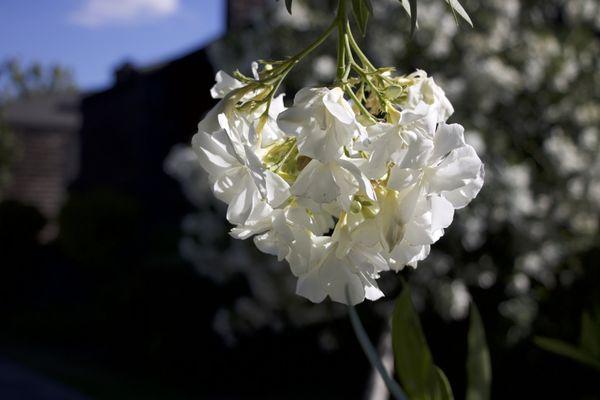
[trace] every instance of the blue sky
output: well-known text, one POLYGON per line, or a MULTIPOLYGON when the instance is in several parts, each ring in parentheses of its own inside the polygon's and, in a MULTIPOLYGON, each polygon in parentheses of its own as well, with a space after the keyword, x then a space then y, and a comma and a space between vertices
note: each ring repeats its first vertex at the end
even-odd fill
POLYGON ((112 80, 112 69, 118 64, 126 60, 142 65, 164 60, 200 46, 219 36, 223 31, 225 24, 225 0, 0 0, 0 61, 17 56, 22 62, 38 61, 45 63, 59 63, 74 70, 77 85, 85 89, 95 89, 108 85, 112 80))

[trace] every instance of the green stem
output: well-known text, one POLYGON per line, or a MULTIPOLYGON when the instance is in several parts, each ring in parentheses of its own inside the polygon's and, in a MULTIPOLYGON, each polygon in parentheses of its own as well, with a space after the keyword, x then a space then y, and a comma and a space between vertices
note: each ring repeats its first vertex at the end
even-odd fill
MULTIPOLYGON (((303 50, 287 60, 287 62, 276 68, 268 78, 257 82, 260 84, 273 84, 274 86, 270 93, 265 113, 268 113, 272 99, 283 81, 287 75, 299 61, 321 45, 331 34, 336 27, 339 27, 339 15, 332 22, 324 32, 313 42, 303 50), (278 71, 281 67, 282 71, 278 71)), ((340 0, 340 3, 344 3, 346 0, 340 0)), ((251 87, 249 85, 245 87, 251 87)))
POLYGON ((348 309, 351 323, 357 338, 372 367, 376 369, 380 375, 393 398, 397 400, 409 400, 397 382, 391 378, 374 347, 370 341, 354 307, 349 304, 348 309))
POLYGON ((336 27, 338 27, 338 18, 335 18, 323 33, 308 46, 297 54, 291 57, 281 65, 274 69, 268 77, 262 80, 257 81, 257 83, 264 84, 271 84, 282 81, 285 76, 289 73, 294 66, 306 56, 320 46, 331 34, 336 27))
POLYGON ((352 47, 356 53, 363 64, 365 66, 369 68, 374 71, 377 70, 362 51, 358 45, 352 34, 349 21, 346 21, 346 30, 352 47))
POLYGON ((291 58, 290 61, 295 64, 322 44, 333 31, 337 26, 337 17, 328 27, 317 39, 301 52, 291 58))
POLYGON ((344 45, 345 31, 345 23, 347 19, 346 8, 346 0, 339 0, 337 14, 336 18, 338 30, 337 62, 337 80, 339 81, 343 80, 344 75, 346 68, 345 62, 346 58, 346 49, 344 45))
POLYGON ((369 112, 358 98, 350 86, 346 84, 345 86, 345 90, 348 95, 352 98, 354 102, 359 108, 364 115, 372 122, 376 123, 377 121, 370 112, 369 112))

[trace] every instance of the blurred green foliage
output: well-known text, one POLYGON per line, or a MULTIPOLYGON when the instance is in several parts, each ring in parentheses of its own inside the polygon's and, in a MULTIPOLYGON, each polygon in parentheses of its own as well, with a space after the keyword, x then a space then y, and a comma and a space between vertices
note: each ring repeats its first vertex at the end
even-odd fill
POLYGON ((77 90, 71 70, 59 64, 47 65, 38 62, 34 62, 24 65, 20 60, 15 58, 6 60, 0 64, 0 104, 16 98, 21 98, 41 94, 71 91, 77 90))
POLYGON ((561 340, 539 336, 534 338, 534 343, 543 349, 571 359, 590 367, 600 373, 600 313, 597 308, 593 314, 584 311, 581 317, 581 326, 579 344, 575 346, 561 340))

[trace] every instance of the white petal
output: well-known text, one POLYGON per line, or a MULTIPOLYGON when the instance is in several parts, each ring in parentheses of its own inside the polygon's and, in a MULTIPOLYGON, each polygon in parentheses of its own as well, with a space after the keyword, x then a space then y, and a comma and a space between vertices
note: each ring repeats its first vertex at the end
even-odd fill
POLYGON ((277 240, 274 232, 270 231, 254 237, 254 242, 257 248, 261 251, 267 254, 274 255, 278 255, 279 251, 278 241, 277 240))
POLYGON ((343 97, 343 92, 340 88, 336 87, 328 92, 323 98, 323 102, 325 106, 331 115, 344 124, 350 124, 355 120, 355 115, 350 106, 343 97))
POLYGON ((367 178, 372 179, 378 179, 384 176, 387 172, 387 167, 390 160, 389 153, 390 155, 390 148, 388 142, 382 139, 379 139, 374 142, 368 161, 361 169, 367 178))
POLYGON ((323 162, 328 162, 338 159, 343 153, 343 146, 338 143, 334 133, 326 130, 321 129, 315 124, 309 129, 305 129, 297 140, 299 153, 313 159, 317 159, 323 162))
POLYGON ((243 167, 238 167, 229 169, 215 178, 212 189, 216 197, 228 204, 232 201, 233 197, 237 195, 242 189, 244 187, 242 183, 248 177, 246 169, 243 167))
POLYGON ((243 224, 251 211, 253 191, 256 190, 250 179, 246 179, 246 181, 239 192, 234 196, 228 208, 226 217, 229 222, 233 224, 243 224))
POLYGON ((250 207, 250 211, 243 224, 238 225, 231 230, 230 234, 237 239, 246 239, 250 236, 264 232, 270 228, 272 224, 273 209, 262 199, 255 190, 252 197, 252 203, 250 207))
MULTIPOLYGON (((408 148, 400 163, 400 167, 405 168, 412 168, 414 169, 421 168, 426 165, 428 159, 433 147, 433 142, 422 135, 415 132, 405 132, 404 138, 408 143, 408 148)), ((397 162, 398 160, 393 160, 397 162)))
POLYGON ((198 132, 192 139, 192 146, 197 155, 201 165, 211 176, 217 176, 225 172, 226 170, 240 165, 237 159, 230 154, 233 150, 225 131, 219 130, 212 135, 202 132, 198 132))
POLYGON ((318 160, 312 160, 302 171, 291 188, 291 193, 296 196, 306 197, 313 200, 318 203, 328 203, 336 200, 339 194, 339 190, 333 177, 332 172, 328 165, 320 163, 318 160))
POLYGON ((233 90, 242 87, 243 85, 242 83, 228 74, 221 70, 216 73, 216 81, 215 85, 211 88, 210 93, 213 98, 223 98, 233 90))
POLYGON ((320 269, 319 274, 319 278, 323 287, 332 300, 341 303, 354 305, 363 301, 365 297, 365 292, 363 284, 358 275, 350 271, 350 267, 345 259, 339 259, 333 254, 329 254, 320 269))
POLYGON ((393 261, 392 266, 394 270, 398 271, 404 268, 404 266, 415 260, 419 255, 422 251, 424 246, 420 245, 418 246, 410 245, 405 239, 395 246, 390 255, 390 257, 393 261))
POLYGON ((460 188, 450 191, 446 191, 442 192, 442 196, 452 203, 455 209, 459 209, 464 207, 470 203, 470 201, 474 199, 482 188, 484 180, 484 167, 482 163, 478 174, 475 179, 471 180, 464 186, 460 188))
POLYGON ((409 190, 404 193, 398 197, 398 201, 397 214, 400 222, 405 224, 412 220, 419 202, 422 198, 422 194, 423 190, 419 185, 415 185, 409 190))
POLYGON ((388 182, 388 187, 397 191, 401 191, 418 183, 419 179, 421 175, 420 171, 412 169, 404 168, 398 166, 394 166, 391 170, 390 176, 388 182))
POLYGON ((318 268, 298 278, 296 289, 296 293, 301 296, 302 296, 315 303, 320 303, 326 298, 327 294, 321 284, 318 268))
POLYGON ((288 183, 282 178, 276 174, 271 171, 265 171, 266 181, 266 194, 268 203, 273 207, 278 207, 284 203, 290 196, 290 187, 288 183))
POLYGON ((246 161, 246 165, 249 173, 261 195, 264 199, 267 195, 267 191, 265 179, 265 170, 259 158, 249 146, 245 144, 244 149, 246 161))
POLYGON ((198 125, 198 132, 212 133, 223 128, 219 125, 218 115, 224 112, 225 102, 221 100, 210 110, 208 111, 198 125))
POLYGON ((361 193, 366 195, 369 199, 376 200, 376 196, 373 188, 369 180, 362 172, 360 166, 366 162, 364 159, 352 159, 342 158, 336 162, 343 168, 351 174, 356 181, 359 189, 361 193))
POLYGON ((434 137, 434 150, 431 156, 431 160, 438 160, 445 156, 455 149, 456 149, 465 145, 464 134, 464 128, 458 124, 453 124, 449 125, 444 123, 440 123, 434 137))
POLYGON ((431 210, 432 215, 431 222, 431 229, 434 231, 441 229, 447 228, 452 222, 454 214, 454 207, 449 201, 442 197, 436 195, 432 195, 429 199, 431 210))
POLYGON ((330 170, 332 173, 334 182, 337 187, 338 199, 341 206, 344 210, 349 211, 353 197, 358 191, 359 184, 354 176, 347 170, 336 165, 331 165, 330 170))
POLYGON ((482 163, 472 146, 466 145, 452 151, 438 166, 434 168, 429 179, 430 189, 434 192, 450 191, 458 189, 467 185, 471 179, 473 180, 480 176, 482 163))
POLYGON ((277 123, 277 118, 285 109, 283 101, 284 94, 281 94, 273 99, 269 108, 268 119, 261 131, 261 147, 267 147, 282 139, 286 136, 277 123))
POLYGON ((310 112, 305 108, 293 106, 282 112, 277 118, 277 123, 280 129, 284 132, 289 135, 298 135, 302 134, 309 124, 310 112))

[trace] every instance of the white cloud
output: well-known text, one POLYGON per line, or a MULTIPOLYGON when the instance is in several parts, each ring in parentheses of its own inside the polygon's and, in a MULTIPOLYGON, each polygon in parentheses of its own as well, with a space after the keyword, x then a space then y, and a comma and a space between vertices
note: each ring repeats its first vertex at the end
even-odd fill
POLYGON ((88 27, 98 27, 108 25, 129 25, 152 19, 168 17, 176 13, 179 8, 179 0, 86 0, 82 7, 71 14, 70 19, 73 23, 88 27))

